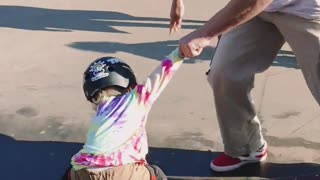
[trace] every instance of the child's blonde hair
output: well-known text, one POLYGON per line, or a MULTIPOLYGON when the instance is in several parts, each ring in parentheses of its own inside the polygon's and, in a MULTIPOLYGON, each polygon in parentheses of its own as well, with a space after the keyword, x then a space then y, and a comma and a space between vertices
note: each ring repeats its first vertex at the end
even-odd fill
POLYGON ((117 86, 109 86, 96 93, 92 99, 93 105, 93 109, 96 110, 97 106, 98 106, 106 101, 109 97, 114 96, 119 96, 124 94, 130 91, 129 90, 129 89, 124 88, 117 86))

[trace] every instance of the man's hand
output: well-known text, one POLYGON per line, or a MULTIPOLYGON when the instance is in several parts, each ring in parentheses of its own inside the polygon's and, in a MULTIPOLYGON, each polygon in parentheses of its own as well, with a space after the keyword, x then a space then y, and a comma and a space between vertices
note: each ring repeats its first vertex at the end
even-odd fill
POLYGON ((171 21, 170 22, 170 33, 171 35, 172 31, 176 31, 175 32, 181 29, 182 23, 182 18, 184 14, 184 7, 183 0, 172 0, 172 4, 170 14, 171 21))
POLYGON ((210 44, 210 40, 215 37, 225 33, 238 26, 244 23, 253 18, 263 11, 273 0, 231 0, 223 9, 219 11, 203 26, 187 35, 180 40, 180 53, 185 57, 194 57, 200 55, 204 47, 208 46, 210 44))
POLYGON ((203 29, 199 28, 201 29, 196 30, 180 39, 179 47, 180 51, 180 54, 184 57, 191 58, 200 55, 204 48, 210 44, 210 38, 207 38, 203 31, 203 29))

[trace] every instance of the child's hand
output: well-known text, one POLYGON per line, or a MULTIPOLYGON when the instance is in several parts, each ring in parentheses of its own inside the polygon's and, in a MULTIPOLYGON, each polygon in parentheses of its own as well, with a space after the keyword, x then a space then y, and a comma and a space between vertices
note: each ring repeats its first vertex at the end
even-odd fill
POLYGON ((178 47, 170 53, 168 57, 172 60, 175 61, 179 61, 184 60, 184 57, 180 48, 178 47))
POLYGON ((181 59, 184 59, 185 57, 183 54, 183 52, 181 48, 179 46, 178 49, 178 54, 181 59))

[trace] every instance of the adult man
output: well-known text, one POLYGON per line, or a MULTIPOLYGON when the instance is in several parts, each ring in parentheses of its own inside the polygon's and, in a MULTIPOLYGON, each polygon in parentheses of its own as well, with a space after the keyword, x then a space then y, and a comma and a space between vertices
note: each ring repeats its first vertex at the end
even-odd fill
MULTIPOLYGON (((249 162, 259 162, 265 160, 267 156, 267 144, 262 135, 260 122, 256 115, 252 101, 250 96, 250 92, 253 87, 254 77, 255 73, 264 71, 270 66, 285 41, 290 45, 297 58, 308 86, 317 102, 320 103, 320 0, 232 0, 203 26, 187 35, 180 40, 180 49, 182 54, 186 57, 194 57, 200 54, 204 47, 208 46, 211 39, 217 36, 222 35, 214 57, 212 61, 210 73, 208 75, 208 80, 212 88, 214 93, 217 115, 224 145, 224 153, 212 161, 210 165, 213 170, 218 171, 228 171, 233 170, 249 162)), ((170 30, 177 30, 181 27, 182 17, 184 9, 182 0, 173 0, 171 12, 171 17, 170 30)))

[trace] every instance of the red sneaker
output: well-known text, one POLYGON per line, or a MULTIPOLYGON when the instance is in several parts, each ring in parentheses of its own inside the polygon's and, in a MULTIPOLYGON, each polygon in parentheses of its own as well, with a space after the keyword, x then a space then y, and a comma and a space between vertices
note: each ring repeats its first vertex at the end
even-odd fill
POLYGON ((238 158, 234 158, 229 156, 224 153, 223 153, 215 159, 210 163, 210 166, 213 171, 221 172, 230 171, 234 170, 248 163, 252 163, 259 162, 266 160, 267 156, 267 143, 264 144, 264 145, 255 152, 248 154, 250 155, 239 156, 238 158))

